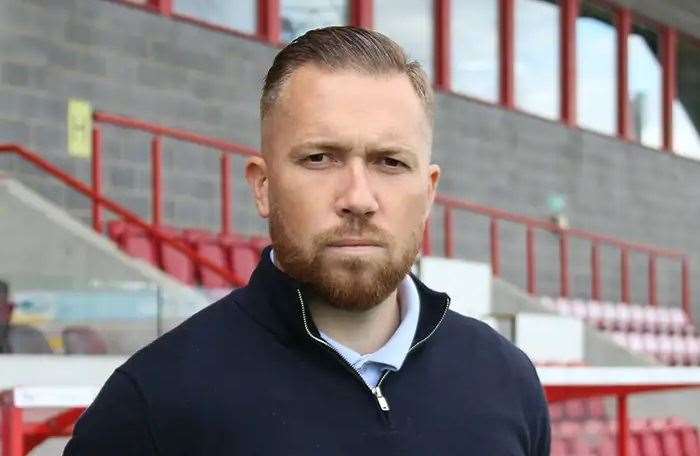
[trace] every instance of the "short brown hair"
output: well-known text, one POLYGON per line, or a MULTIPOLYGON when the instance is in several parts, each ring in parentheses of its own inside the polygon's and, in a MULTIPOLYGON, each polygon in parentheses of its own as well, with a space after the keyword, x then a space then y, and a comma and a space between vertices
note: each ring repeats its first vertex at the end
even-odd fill
POLYGON ((434 94, 427 75, 418 62, 410 60, 402 48, 396 43, 381 33, 350 26, 333 26, 311 30, 292 41, 277 54, 265 78, 260 105, 260 118, 264 118, 275 103, 282 86, 295 70, 309 63, 331 70, 351 69, 372 75, 381 75, 395 73, 407 75, 416 93, 422 101, 429 119, 432 120, 434 108, 434 94))

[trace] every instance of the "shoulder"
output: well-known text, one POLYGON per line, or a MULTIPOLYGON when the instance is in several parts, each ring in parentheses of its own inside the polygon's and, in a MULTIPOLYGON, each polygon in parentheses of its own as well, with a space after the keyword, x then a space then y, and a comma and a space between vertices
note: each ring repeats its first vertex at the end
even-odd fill
POLYGON ((468 357, 472 366, 478 366, 482 369, 495 369, 502 375, 506 375, 533 388, 542 389, 534 366, 528 356, 519 348, 487 324, 474 318, 467 317, 450 310, 446 316, 441 335, 442 342, 448 345, 451 352, 455 354, 460 353, 468 357))
POLYGON ((137 380, 153 376, 161 379, 164 372, 191 366, 216 356, 222 347, 234 347, 242 345, 238 342, 251 332, 249 321, 238 305, 239 291, 237 290, 199 311, 134 354, 119 369, 137 380))

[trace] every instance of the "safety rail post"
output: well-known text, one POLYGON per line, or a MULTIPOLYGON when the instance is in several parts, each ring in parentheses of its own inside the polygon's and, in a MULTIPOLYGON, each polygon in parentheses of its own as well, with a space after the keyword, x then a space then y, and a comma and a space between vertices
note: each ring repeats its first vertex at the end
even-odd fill
POLYGON ((591 273, 592 277, 591 286, 591 295, 593 300, 600 301, 602 293, 601 290, 600 259, 600 247, 598 243, 594 241, 591 245, 591 273))
POLYGON ((560 241, 559 245, 560 269, 560 296, 566 298, 570 297, 569 261, 569 237, 565 229, 559 229, 560 241))
POLYGON ((657 257, 655 253, 649 253, 648 270, 648 299, 649 305, 653 306, 657 306, 658 303, 657 298, 657 257))
POLYGON ((422 251, 422 255, 427 256, 433 255, 432 254, 431 231, 431 221, 430 216, 426 219, 423 234, 422 251))
POLYGON ((232 222, 231 218, 232 214, 231 205, 232 200, 231 193, 231 159, 229 154, 225 152, 221 152, 220 164, 221 170, 221 233, 225 235, 231 234, 231 230, 232 222))
POLYGON ((434 52, 435 84, 438 89, 448 91, 451 89, 451 36, 450 27, 451 15, 450 11, 451 5, 451 0, 434 0, 434 52))
POLYGON ((684 256, 682 260, 682 305, 685 312, 689 320, 693 322, 693 315, 691 301, 690 274, 690 261, 688 257, 684 256))
POLYGON ((618 455, 623 456, 627 456, 630 437, 627 394, 619 394, 617 397, 617 411, 618 421, 617 425, 618 429, 618 455))
POLYGON ((621 253, 620 260, 621 276, 621 301, 624 303, 630 303, 630 287, 629 264, 629 251, 627 247, 622 247, 620 251, 621 253))
POLYGON ((527 270, 527 292, 534 295, 537 293, 537 280, 536 257, 535 232, 532 226, 528 225, 526 232, 526 248, 527 270))
MULTIPOLYGON (((102 196, 102 150, 103 146, 102 131, 97 127, 93 127, 92 136, 92 153, 91 162, 92 188, 96 196, 102 196)), ((93 229, 99 233, 103 232, 103 222, 102 209, 98 199, 92 198, 92 215, 93 229)))
POLYGON ((500 255, 499 223, 498 218, 492 217, 490 224, 490 242, 491 258, 492 272, 493 276, 498 277, 501 275, 500 255))
POLYGON ((162 140, 160 136, 154 136, 152 140, 151 147, 152 189, 152 222, 154 226, 159 227, 163 223, 162 178, 162 140))
POLYGON ((0 424, 0 454, 10 456, 21 456, 25 454, 24 450, 23 421, 23 412, 21 408, 15 406, 11 393, 0 395, 0 417, 2 421, 0 424))
POLYGON ((454 228, 453 209, 449 206, 444 206, 444 249, 445 257, 450 258, 454 258, 454 228))

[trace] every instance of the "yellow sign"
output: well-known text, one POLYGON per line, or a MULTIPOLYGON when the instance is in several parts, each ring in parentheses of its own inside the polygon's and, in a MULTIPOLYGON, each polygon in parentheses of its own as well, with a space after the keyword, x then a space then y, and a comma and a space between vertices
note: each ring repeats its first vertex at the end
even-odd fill
POLYGON ((92 143, 91 139, 92 125, 92 116, 93 112, 91 104, 85 100, 69 99, 67 113, 68 145, 69 155, 76 157, 85 158, 91 157, 92 151, 92 143))

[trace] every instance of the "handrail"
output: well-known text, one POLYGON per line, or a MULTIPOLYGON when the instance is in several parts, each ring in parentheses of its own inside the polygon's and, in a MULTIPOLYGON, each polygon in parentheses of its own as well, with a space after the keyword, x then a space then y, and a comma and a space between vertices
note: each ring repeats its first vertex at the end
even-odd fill
POLYGON ((151 236, 169 245, 189 257, 197 264, 211 270, 235 286, 243 286, 247 282, 236 274, 222 268, 210 260, 201 256, 171 235, 163 232, 159 229, 150 225, 142 220, 139 216, 121 206, 117 203, 99 194, 86 184, 65 172, 41 157, 37 153, 17 144, 0 144, 0 154, 14 154, 54 177, 78 192, 91 199, 95 203, 113 212, 129 222, 148 232, 151 236))
MULTIPOLYGON (((537 294, 537 280, 535 230, 541 230, 559 236, 560 270, 560 296, 570 297, 569 262, 569 241, 573 238, 591 242, 591 294, 594 299, 601 300, 602 292, 600 249, 603 245, 612 246, 620 250, 621 288, 621 302, 630 302, 631 296, 629 257, 631 253, 640 253, 649 256, 648 292, 650 305, 657 305, 657 258, 665 258, 681 261, 681 288, 683 309, 691 316, 690 271, 690 261, 688 255, 681 251, 632 242, 611 236, 576 228, 563 228, 552 222, 502 210, 445 195, 437 194, 435 200, 436 205, 444 208, 444 254, 448 257, 455 255, 453 211, 463 210, 490 218, 491 265, 494 276, 500 276, 500 244, 499 225, 501 221, 516 223, 526 228, 527 290, 533 295, 537 294)), ((162 208, 160 168, 161 138, 165 137, 200 145, 221 152, 221 233, 228 233, 231 227, 230 163, 227 158, 232 154, 248 157, 259 155, 258 150, 226 140, 206 136, 182 129, 166 127, 157 123, 99 111, 94 113, 95 133, 93 160, 99 161, 102 146, 100 125, 107 125, 136 130, 152 135, 154 225, 160 223, 162 208)), ((433 252, 430 236, 430 223, 428 223, 424 234, 423 251, 426 255, 433 252)), ((94 173, 93 188, 101 189, 101 173, 98 168, 94 173)), ((98 219, 95 226, 101 226, 98 219)))

